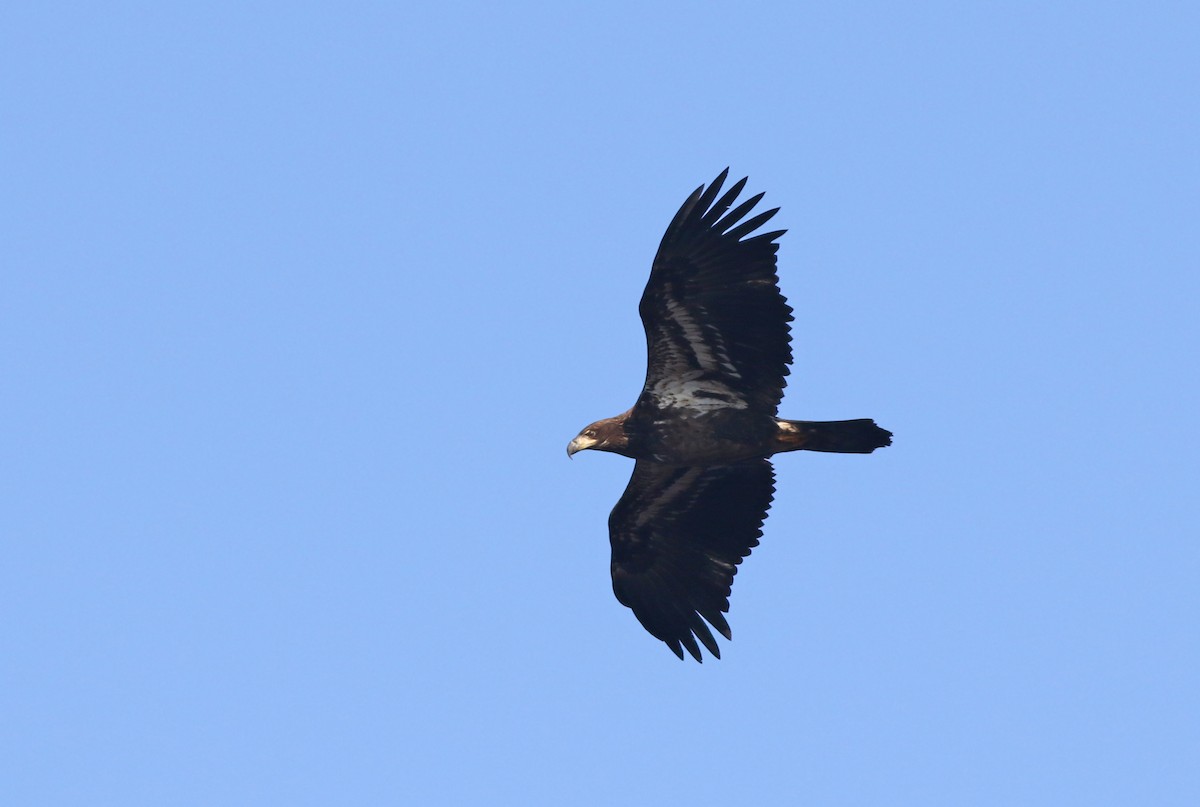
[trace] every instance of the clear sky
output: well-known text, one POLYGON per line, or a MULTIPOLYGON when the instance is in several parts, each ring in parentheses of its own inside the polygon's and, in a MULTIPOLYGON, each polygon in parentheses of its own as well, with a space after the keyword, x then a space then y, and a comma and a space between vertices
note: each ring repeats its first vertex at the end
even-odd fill
POLYGON ((1200 530, 1198 524, 1200 249, 1200 13, 1188 3, 187 3, 10 3, 0 15, 0 547, 0 788, 11 805, 1028 805, 1200 805, 1200 530), (642 385, 645 356, 636 305, 662 231, 687 193, 727 166, 782 212, 781 286, 796 309, 794 370, 782 414, 811 420, 871 416, 895 433, 895 446, 868 457, 799 453, 778 458, 778 491, 762 543, 737 575, 723 660, 681 663, 611 596, 606 521, 633 463, 592 451, 567 462, 565 444, 586 423, 628 408, 642 385))

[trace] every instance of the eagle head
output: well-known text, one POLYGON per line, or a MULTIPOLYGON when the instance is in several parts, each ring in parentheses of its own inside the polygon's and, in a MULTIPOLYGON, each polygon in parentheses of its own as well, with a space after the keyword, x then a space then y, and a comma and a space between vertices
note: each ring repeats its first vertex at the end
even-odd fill
POLYGON ((624 419, 626 415, 616 417, 604 419, 591 424, 583 429, 567 446, 567 453, 569 457, 580 451, 591 449, 623 453, 629 447, 624 427, 624 419))

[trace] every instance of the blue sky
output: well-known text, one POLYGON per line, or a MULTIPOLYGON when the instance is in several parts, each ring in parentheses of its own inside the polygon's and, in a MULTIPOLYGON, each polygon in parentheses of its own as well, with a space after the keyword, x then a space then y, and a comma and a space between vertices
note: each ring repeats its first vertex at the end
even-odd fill
POLYGON ((1 13, 0 250, 0 532, 0 777, 13 805, 457 804, 1192 805, 1200 802, 1200 551, 1197 547, 1197 303, 1200 293, 1200 14, 1184 3, 642 4, 13 4, 1 13), (605 522, 632 469, 620 456, 563 453, 579 427, 630 406, 645 373, 637 303, 658 240, 681 200, 727 165, 781 211, 780 283, 796 310, 794 370, 782 414, 811 420, 871 416, 896 433, 895 446, 868 457, 801 454, 778 458, 778 492, 762 543, 738 574, 722 661, 680 663, 612 598, 605 522))

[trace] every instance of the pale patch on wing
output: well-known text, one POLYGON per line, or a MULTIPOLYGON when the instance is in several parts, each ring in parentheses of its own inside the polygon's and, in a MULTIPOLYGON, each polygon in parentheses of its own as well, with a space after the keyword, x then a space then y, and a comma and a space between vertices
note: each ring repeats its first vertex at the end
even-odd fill
POLYGON ((704 372, 698 370, 684 374, 680 377, 661 379, 650 388, 650 394, 660 408, 682 408, 702 412, 707 412, 725 409, 746 409, 749 405, 746 400, 728 386, 715 379, 705 377, 704 372))
POLYGON ((740 374, 730 360, 719 333, 714 328, 706 327, 695 318, 694 313, 703 317, 706 313, 703 307, 693 304, 694 312, 681 301, 672 297, 673 288, 669 287, 664 290, 665 304, 669 317, 682 331, 688 348, 694 356, 699 367, 707 371, 721 373, 736 378, 741 378, 740 374))
POLYGON ((736 568, 734 564, 727 561, 718 555, 712 552, 706 552, 705 556, 714 567, 722 569, 732 574, 736 568))
POLYGON ((652 501, 642 508, 634 522, 636 528, 641 529, 660 516, 660 511, 666 509, 681 510, 701 493, 705 486, 695 484, 697 478, 705 469, 701 467, 689 467, 667 486, 656 492, 652 501), (681 505, 675 501, 682 495, 688 496, 687 501, 681 505))
POLYGON ((664 320, 670 326, 661 328, 655 357, 658 361, 659 377, 647 390, 659 408, 683 409, 703 413, 725 409, 746 409, 750 405, 728 382, 739 382, 742 377, 730 359, 720 331, 705 323, 706 310, 695 303, 688 305, 673 296, 674 288, 666 287, 663 294, 664 320))

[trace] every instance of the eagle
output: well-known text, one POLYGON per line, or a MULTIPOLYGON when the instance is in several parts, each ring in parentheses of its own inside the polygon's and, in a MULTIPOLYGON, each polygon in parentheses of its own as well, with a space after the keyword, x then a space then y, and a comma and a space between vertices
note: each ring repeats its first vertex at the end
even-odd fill
POLYGON ((737 567, 757 544, 775 491, 771 455, 796 450, 865 454, 891 444, 891 433, 869 419, 810 421, 780 419, 777 414, 792 357, 789 326, 793 311, 780 291, 775 262, 783 230, 753 234, 778 212, 778 207, 746 218, 765 194, 760 193, 734 206, 748 179, 744 177, 721 195, 728 167, 707 186, 701 185, 682 204, 662 238, 639 307, 647 343, 648 361, 644 386, 632 409, 586 426, 567 446, 568 457, 589 448, 635 459, 631 480, 609 516, 612 585, 617 601, 631 609, 644 628, 684 660, 684 650, 701 663, 701 644, 718 660, 721 654, 709 626, 729 640, 732 632, 725 616, 737 567))

